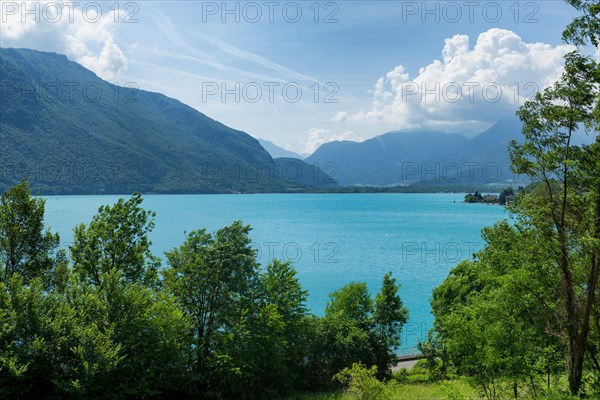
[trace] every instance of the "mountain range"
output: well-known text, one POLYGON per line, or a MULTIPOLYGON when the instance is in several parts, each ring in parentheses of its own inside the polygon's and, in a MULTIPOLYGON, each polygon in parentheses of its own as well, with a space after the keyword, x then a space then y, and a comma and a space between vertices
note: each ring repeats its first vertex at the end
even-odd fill
MULTIPOLYGON (((323 144, 308 158, 286 150, 267 140, 254 138, 246 133, 229 127, 176 100, 161 94, 110 84, 63 55, 26 49, 0 48, 0 193, 27 176, 36 194, 88 194, 141 192, 146 193, 229 193, 327 191, 342 190, 339 185, 369 188, 400 187, 404 190, 468 190, 485 187, 492 189, 525 183, 523 179, 510 171, 509 142, 522 139, 520 120, 515 117, 503 119, 475 137, 431 131, 417 132, 396 131, 383 134, 362 142, 339 141, 323 144)), ((580 133, 574 142, 586 142, 586 137, 580 133)))
POLYGON ((323 144, 310 156, 304 161, 336 173, 332 175, 342 185, 406 186, 413 185, 427 185, 446 186, 450 185, 477 186, 498 184, 503 185, 518 183, 521 179, 510 171, 510 161, 508 153, 508 146, 511 140, 518 140, 522 138, 520 121, 515 117, 501 120, 484 132, 472 138, 468 138, 462 135, 439 132, 390 132, 362 142, 340 141, 323 144))
MULTIPOLYGON (((110 84, 63 55, 26 49, 0 48, 0 83, 1 93, 0 122, 0 193, 27 176, 35 192, 44 194, 63 193, 129 193, 133 191, 167 193, 214 193, 281 192, 338 186, 325 172, 311 173, 311 177, 295 175, 281 169, 290 164, 288 158, 278 162, 250 135, 227 126, 172 98, 156 93, 110 84)), ((308 174, 314 167, 297 163, 298 169, 308 174)))

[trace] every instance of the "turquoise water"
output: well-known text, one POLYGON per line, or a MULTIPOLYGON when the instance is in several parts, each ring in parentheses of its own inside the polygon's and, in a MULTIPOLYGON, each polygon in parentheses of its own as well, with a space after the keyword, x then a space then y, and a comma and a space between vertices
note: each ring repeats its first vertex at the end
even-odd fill
MULTIPOLYGON (((184 232, 202 228, 212 232, 238 219, 254 227, 251 236, 263 265, 274 257, 293 261, 303 287, 309 291, 308 308, 316 314, 322 315, 330 292, 351 281, 365 281, 373 295, 378 291, 384 274, 389 270, 402 284, 400 294, 411 315, 403 334, 403 348, 414 346, 418 339, 425 338, 432 322, 429 303, 432 289, 442 282, 451 268, 483 247, 480 229, 508 216, 503 207, 462 203, 463 194, 258 194, 252 195, 146 195, 143 206, 156 212, 156 226, 152 234, 153 252, 164 260, 163 252, 181 244, 185 240, 184 232)), ((89 222, 100 205, 114 203, 120 196, 56 196, 46 198, 46 225, 60 234, 62 243, 67 246, 73 239, 72 228, 80 222, 89 222)))

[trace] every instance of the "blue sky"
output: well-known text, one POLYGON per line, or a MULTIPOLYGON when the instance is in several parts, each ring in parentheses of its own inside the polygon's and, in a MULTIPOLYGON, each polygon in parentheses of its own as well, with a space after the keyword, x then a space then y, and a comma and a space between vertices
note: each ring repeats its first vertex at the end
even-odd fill
POLYGON ((39 13, 38 22, 19 8, 21 3, 2 0, 0 45, 8 47, 26 47, 62 53, 89 68, 105 79, 122 84, 130 82, 142 89, 165 93, 232 127, 298 152, 311 152, 321 143, 340 139, 363 140, 391 130, 440 130, 471 135, 484 129, 499 119, 512 114, 525 97, 553 81, 560 74, 561 56, 571 49, 560 41, 562 30, 575 14, 573 9, 562 1, 456 1, 319 1, 203 2, 199 1, 139 2, 80 2, 69 19, 64 5, 53 2, 29 2, 29 9, 39 13))

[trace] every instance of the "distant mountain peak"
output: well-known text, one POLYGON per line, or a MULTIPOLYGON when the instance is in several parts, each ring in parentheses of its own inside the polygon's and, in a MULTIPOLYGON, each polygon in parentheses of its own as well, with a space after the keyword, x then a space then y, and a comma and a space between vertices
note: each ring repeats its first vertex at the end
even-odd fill
POLYGON ((263 148, 270 154, 273 159, 278 158, 289 158, 304 159, 304 157, 297 153, 285 149, 268 140, 259 138, 257 139, 263 148))

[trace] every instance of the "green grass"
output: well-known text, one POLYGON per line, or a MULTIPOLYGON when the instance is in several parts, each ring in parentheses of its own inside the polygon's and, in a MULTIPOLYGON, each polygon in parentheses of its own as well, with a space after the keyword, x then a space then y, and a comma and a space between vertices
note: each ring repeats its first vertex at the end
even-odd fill
MULTIPOLYGON (((392 395, 394 399, 401 400, 426 400, 449 399, 462 400, 479 399, 480 397, 476 391, 463 379, 457 379, 448 381, 432 383, 415 383, 399 384, 395 385, 392 395)), ((308 394, 293 396, 288 400, 352 400, 356 399, 352 395, 342 392, 332 393, 308 394)))
MULTIPOLYGON (((463 378, 440 382, 420 383, 412 383, 400 384, 395 386, 391 397, 395 400, 464 400, 485 399, 485 397, 475 389, 463 378)), ((352 394, 341 392, 335 392, 333 393, 325 393, 305 394, 293 396, 286 400, 357 400, 352 394)), ((538 399, 543 400, 572 400, 577 398, 564 394, 549 394, 538 399)), ((584 398, 587 400, 600 400, 600 397, 593 395, 584 398)), ((506 396, 501 396, 502 399, 508 399, 513 398, 507 394, 506 396)), ((525 399, 527 396, 519 397, 525 399)))
MULTIPOLYGON (((455 375, 451 375, 449 379, 442 381, 432 381, 427 370, 423 367, 421 362, 411 369, 396 372, 393 379, 387 384, 385 394, 382 398, 396 400, 430 400, 443 399, 458 400, 485 399, 483 392, 476 388, 468 378, 455 375)), ((336 392, 299 394, 288 398, 287 400, 356 400, 360 398, 346 391, 338 391, 336 392)), ((552 389, 542 397, 536 397, 541 400, 572 400, 577 399, 566 394, 567 383, 565 376, 560 376, 554 383, 552 389)), ((498 399, 513 399, 512 386, 499 383, 497 389, 498 399)), ((584 385, 583 392, 587 392, 582 398, 589 400, 600 400, 600 396, 591 393, 592 389, 584 385)), ((520 399, 528 398, 528 393, 523 387, 518 394, 520 399)), ((378 400, 378 396, 372 397, 363 397, 378 400)))

